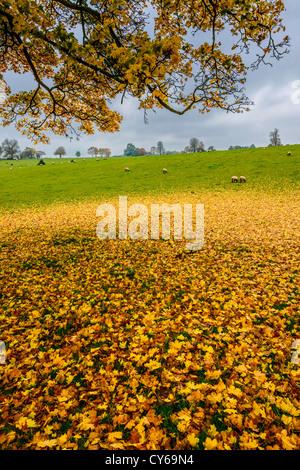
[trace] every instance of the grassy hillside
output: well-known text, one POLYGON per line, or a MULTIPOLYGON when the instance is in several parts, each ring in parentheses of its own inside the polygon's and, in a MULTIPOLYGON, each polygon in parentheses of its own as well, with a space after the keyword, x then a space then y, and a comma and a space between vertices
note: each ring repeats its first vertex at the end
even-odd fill
POLYGON ((0 161, 0 208, 12 210, 21 206, 47 205, 54 202, 64 202, 79 201, 91 198, 97 199, 122 195, 151 195, 177 191, 201 193, 208 192, 264 190, 270 192, 281 190, 293 190, 299 187, 300 145, 287 147, 246 149, 230 151, 219 151, 207 153, 139 157, 113 158, 106 160, 86 159, 78 158, 75 163, 69 163, 71 159, 44 159, 46 166, 37 166, 37 160, 7 161, 0 161), (247 177, 247 185, 234 185, 230 183, 232 175, 247 177), (165 167, 169 173, 164 175, 161 170, 165 167), (130 168, 130 173, 123 172, 126 166, 130 168), (291 150, 291 157, 287 156, 287 150, 291 150), (9 170, 13 162, 13 171, 9 170))

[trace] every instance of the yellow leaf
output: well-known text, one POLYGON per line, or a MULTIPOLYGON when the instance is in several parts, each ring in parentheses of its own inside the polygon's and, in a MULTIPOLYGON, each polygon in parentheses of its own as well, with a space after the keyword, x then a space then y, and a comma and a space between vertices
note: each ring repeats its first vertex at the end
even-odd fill
POLYGON ((217 441, 216 439, 212 439, 208 437, 207 437, 205 441, 204 442, 204 449, 207 450, 211 450, 215 449, 217 445, 217 441))
POLYGON ((33 427, 37 427, 37 426, 36 422, 32 419, 28 418, 30 419, 26 419, 26 423, 27 427, 31 428, 33 427))
POLYGON ((115 441, 117 439, 122 439, 123 437, 122 432, 109 432, 107 438, 109 442, 111 442, 115 441))
POLYGON ((195 436, 195 433, 192 433, 187 436, 188 441, 192 447, 194 447, 198 444, 199 440, 200 439, 195 436))

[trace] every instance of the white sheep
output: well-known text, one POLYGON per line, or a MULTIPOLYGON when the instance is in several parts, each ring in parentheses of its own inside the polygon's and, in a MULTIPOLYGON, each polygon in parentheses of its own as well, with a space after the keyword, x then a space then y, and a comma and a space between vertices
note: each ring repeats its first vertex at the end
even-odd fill
POLYGON ((290 151, 286 154, 289 156, 291 156, 291 152, 290 151))
POLYGON ((240 176, 240 183, 245 183, 246 182, 246 178, 244 176, 240 176))
POLYGON ((164 168, 163 171, 164 175, 165 174, 167 173, 167 169, 164 168))
POLYGON ((231 179, 232 184, 233 183, 237 183, 238 181, 238 177, 237 176, 233 176, 231 179))
POLYGON ((127 172, 129 172, 130 171, 128 167, 125 167, 124 171, 127 172))

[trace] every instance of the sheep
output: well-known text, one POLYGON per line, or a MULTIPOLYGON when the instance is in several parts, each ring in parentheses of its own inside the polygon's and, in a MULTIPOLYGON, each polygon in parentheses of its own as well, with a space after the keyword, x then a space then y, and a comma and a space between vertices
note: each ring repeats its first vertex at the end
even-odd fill
POLYGON ((163 171, 164 175, 165 174, 167 173, 167 169, 164 168, 163 171))
POLYGON ((128 169, 130 168, 125 167, 124 171, 127 172, 131 171, 128 169))
POLYGON ((287 156, 291 156, 291 152, 289 151, 287 154, 287 156))
POLYGON ((233 183, 237 183, 238 181, 238 177, 237 176, 233 176, 231 179, 232 184, 233 183))
POLYGON ((240 183, 245 183, 246 182, 246 178, 244 176, 240 176, 240 183))

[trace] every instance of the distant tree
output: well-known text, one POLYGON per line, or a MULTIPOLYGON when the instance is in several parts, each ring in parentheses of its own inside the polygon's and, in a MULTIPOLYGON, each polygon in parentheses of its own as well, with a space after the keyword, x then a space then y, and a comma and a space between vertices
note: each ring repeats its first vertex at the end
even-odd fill
POLYGON ((81 155, 81 152, 79 151, 77 151, 75 155, 78 157, 82 156, 81 155))
POLYGON ((210 151, 215 151, 215 150, 214 146, 209 146, 208 149, 210 151))
POLYGON ((191 153, 192 151, 190 147, 188 146, 187 145, 184 149, 184 153, 191 153))
POLYGON ((108 157, 111 155, 111 150, 109 148, 108 148, 101 149, 104 151, 104 155, 108 157))
POLYGON ((196 153, 194 152, 200 152, 204 151, 204 143, 197 138, 193 137, 195 138, 191 138, 189 144, 190 152, 196 153))
POLYGON ((36 152, 36 158, 39 159, 40 159, 41 156, 46 155, 46 153, 44 151, 38 150, 36 152))
POLYGON ((282 145, 281 142, 279 134, 279 129, 275 128, 274 130, 270 132, 269 136, 270 138, 270 142, 271 146, 278 146, 282 145))
POLYGON ((0 145, 0 156, 2 153, 2 147, 0 145))
POLYGON ((100 149, 96 149, 96 154, 100 156, 101 157, 103 157, 105 154, 105 149, 103 148, 98 148, 100 149))
POLYGON ((190 141, 189 146, 191 150, 193 153, 197 152, 199 147, 200 143, 199 139, 198 139, 194 137, 195 138, 191 138, 190 141))
POLYGON ((233 146, 231 144, 230 147, 229 146, 228 150, 233 150, 233 146))
POLYGON ((139 156, 147 155, 145 154, 147 153, 146 150, 144 148, 139 148, 139 156))
POLYGON ((66 152, 63 146, 59 147, 54 153, 54 155, 59 155, 60 159, 62 156, 62 155, 66 155, 66 152))
POLYGON ((252 145, 251 143, 250 148, 256 148, 256 147, 253 143, 252 145))
POLYGON ((201 140, 199 143, 199 146, 197 152, 200 152, 205 151, 204 144, 201 140))
POLYGON ((159 141, 157 144, 157 151, 159 155, 161 155, 165 153, 165 149, 162 141, 159 141))
POLYGON ((150 149, 150 153, 153 155, 155 155, 157 151, 156 147, 154 146, 153 145, 150 149))
POLYGON ((3 142, 2 144, 2 148, 4 155, 5 158, 10 157, 14 157, 15 155, 18 159, 18 155, 20 152, 20 148, 19 148, 17 140, 14 139, 10 140, 6 138, 3 142))
POLYGON ((98 148, 93 146, 94 147, 90 147, 87 152, 89 153, 87 154, 94 156, 95 158, 98 154, 99 150, 98 148))
POLYGON ((124 151, 124 156, 134 156, 138 155, 138 150, 132 143, 128 143, 126 149, 124 151))

